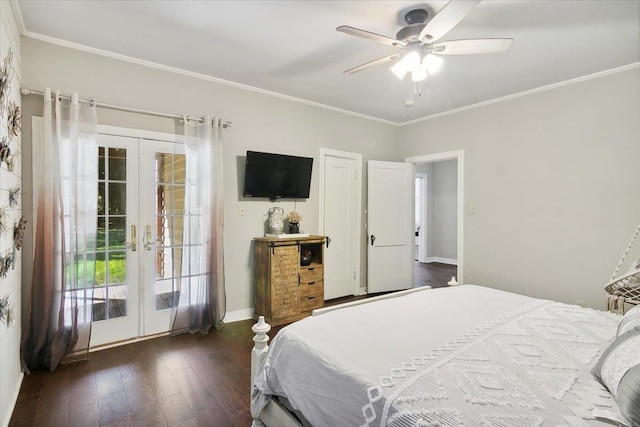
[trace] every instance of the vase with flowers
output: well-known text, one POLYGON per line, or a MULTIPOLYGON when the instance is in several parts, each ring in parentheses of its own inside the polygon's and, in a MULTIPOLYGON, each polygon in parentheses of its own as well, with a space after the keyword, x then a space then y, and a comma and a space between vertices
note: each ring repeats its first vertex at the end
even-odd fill
POLYGON ((299 224, 302 218, 302 216, 296 211, 292 211, 288 214, 287 218, 289 226, 289 234, 296 234, 300 233, 299 228, 299 224))

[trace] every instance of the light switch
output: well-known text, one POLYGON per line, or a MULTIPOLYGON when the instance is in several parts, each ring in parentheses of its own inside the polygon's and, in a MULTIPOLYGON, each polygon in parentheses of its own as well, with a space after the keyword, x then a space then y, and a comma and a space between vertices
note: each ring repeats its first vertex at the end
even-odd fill
POLYGON ((475 204, 471 204, 470 208, 470 212, 471 214, 475 214, 477 211, 476 205, 475 204))
POLYGON ((238 212, 239 216, 245 216, 245 210, 244 206, 239 206, 239 208, 238 212))

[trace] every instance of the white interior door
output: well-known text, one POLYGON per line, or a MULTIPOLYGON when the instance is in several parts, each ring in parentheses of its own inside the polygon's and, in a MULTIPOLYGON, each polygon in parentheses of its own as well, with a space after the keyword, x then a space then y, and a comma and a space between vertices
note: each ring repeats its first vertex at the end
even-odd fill
POLYGON ((368 161, 368 222, 367 226, 368 238, 368 258, 367 262, 368 282, 368 292, 372 293, 406 289, 413 286, 414 240, 414 165, 407 163, 368 161))
POLYGON ((358 233, 360 225, 358 218, 360 214, 359 203, 360 198, 358 172, 361 168, 361 160, 330 155, 324 157, 323 181, 322 185, 324 190, 323 227, 322 232, 330 238, 332 243, 323 251, 326 258, 324 276, 324 300, 355 294, 359 287, 357 280, 359 245, 358 233))
POLYGON ((99 152, 98 157, 98 238, 95 269, 95 285, 93 290, 92 311, 93 320, 90 346, 97 346, 138 337, 140 332, 139 325, 139 269, 137 237, 138 209, 138 139, 107 135, 98 135, 99 152))

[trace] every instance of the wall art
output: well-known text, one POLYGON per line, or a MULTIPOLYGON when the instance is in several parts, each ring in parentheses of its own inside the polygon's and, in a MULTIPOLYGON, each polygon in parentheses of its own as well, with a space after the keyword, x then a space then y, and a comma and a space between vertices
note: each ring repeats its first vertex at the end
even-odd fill
POLYGON ((18 222, 14 226, 13 234, 14 246, 16 250, 21 250, 22 245, 27 221, 23 214, 18 222))
POLYGON ((17 137, 21 130, 21 126, 22 114, 19 106, 12 102, 9 105, 7 117, 7 125, 9 137, 17 137))
POLYGON ((17 207, 19 199, 20 190, 20 186, 15 186, 9 190, 9 205, 12 209, 13 208, 17 207))

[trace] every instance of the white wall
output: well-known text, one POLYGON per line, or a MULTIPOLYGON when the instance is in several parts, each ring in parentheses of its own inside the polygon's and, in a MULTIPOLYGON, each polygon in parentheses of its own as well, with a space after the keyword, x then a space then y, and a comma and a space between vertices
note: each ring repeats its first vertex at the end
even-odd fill
POLYGON ((571 303, 581 300, 596 308, 603 308, 603 289, 640 218, 640 68, 636 68, 555 88, 468 110, 422 121, 401 128, 404 156, 414 156, 465 149, 465 194, 464 239, 465 281, 571 303), (477 205, 477 214, 469 214, 471 204, 477 205))
MULTIPOLYGON (((394 126, 234 87, 102 56, 23 37, 22 42, 24 67, 23 80, 24 87, 41 90, 47 86, 67 94, 77 91, 82 98, 92 97, 98 101, 157 111, 195 115, 213 114, 233 122, 232 128, 223 131, 225 195, 225 264, 228 313, 253 308, 252 238, 263 235, 267 211, 273 204, 265 199, 242 199, 243 158, 247 150, 265 151, 315 157, 310 199, 297 202, 297 209, 303 216, 301 229, 316 234, 318 230, 318 163, 320 147, 363 153, 363 159, 397 159, 397 130, 394 126), (245 207, 246 216, 239 216, 239 206, 245 207)), ((98 109, 99 123, 174 133, 177 124, 171 120, 98 109)), ((31 116, 42 114, 42 97, 24 96, 25 177, 31 176, 31 169, 26 160, 31 154, 30 140, 31 116)), ((287 212, 293 209, 293 201, 278 201, 277 205, 282 206, 287 212)), ((29 187, 29 180, 25 179, 25 187, 29 187)))
MULTIPOLYGON (((15 322, 12 327, 0 322, 0 425, 7 426, 20 388, 22 377, 20 365, 21 286, 21 252, 18 250, 15 268, 10 270, 5 278, 0 278, 0 297, 9 294, 15 308, 15 322)), ((11 89, 10 100, 19 106, 21 102, 20 92, 22 67, 19 30, 10 2, 3 0, 0 4, 0 54, 2 61, 6 57, 10 46, 13 51, 13 65, 14 75, 11 89)), ((22 161, 18 160, 12 173, 8 171, 5 164, 0 165, 0 207, 8 206, 8 190, 21 184, 22 161)), ((17 208, 8 208, 8 231, 0 235, 0 255, 6 256, 13 246, 13 225, 20 220, 24 196, 21 194, 17 208)), ((0 118, 0 138, 8 136, 6 112, 0 118)), ((19 153, 21 149, 21 134, 10 142, 11 153, 19 153)))

